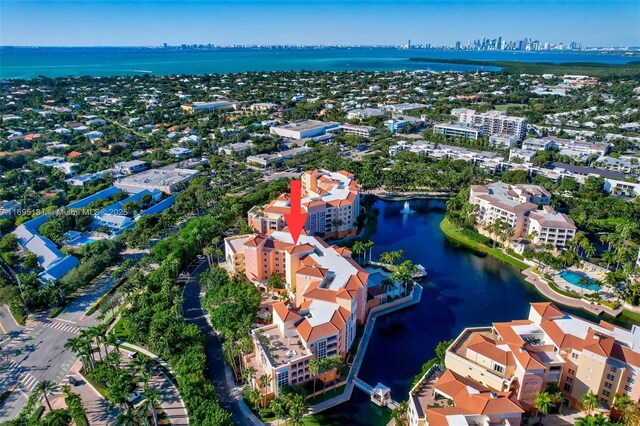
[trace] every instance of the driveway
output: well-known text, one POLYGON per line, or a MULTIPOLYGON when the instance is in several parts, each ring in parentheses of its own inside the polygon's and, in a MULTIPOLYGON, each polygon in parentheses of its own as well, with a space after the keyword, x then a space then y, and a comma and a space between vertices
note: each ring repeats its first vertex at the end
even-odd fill
POLYGON ((205 316, 206 312, 201 305, 199 275, 208 268, 208 264, 204 262, 192 270, 187 269, 191 276, 186 280, 183 292, 183 314, 186 320, 197 325, 203 333, 205 338, 206 364, 205 376, 212 382, 215 387, 220 404, 223 408, 231 413, 233 422, 239 425, 253 426, 253 424, 247 420, 230 391, 227 385, 225 374, 225 367, 222 349, 220 341, 214 333, 205 316))

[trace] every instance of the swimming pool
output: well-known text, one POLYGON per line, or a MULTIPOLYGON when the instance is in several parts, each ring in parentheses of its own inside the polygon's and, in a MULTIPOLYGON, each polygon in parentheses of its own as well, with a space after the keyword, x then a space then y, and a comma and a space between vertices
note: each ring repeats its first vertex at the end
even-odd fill
POLYGON ((580 273, 572 271, 562 271, 559 275, 565 280, 574 285, 588 290, 594 291, 598 291, 602 288, 591 279, 584 275, 580 273), (580 280, 585 279, 589 282, 588 283, 584 283, 580 280))
POLYGON ((82 236, 73 241, 74 246, 75 245, 84 245, 92 243, 96 241, 96 240, 89 237, 83 236, 82 236))

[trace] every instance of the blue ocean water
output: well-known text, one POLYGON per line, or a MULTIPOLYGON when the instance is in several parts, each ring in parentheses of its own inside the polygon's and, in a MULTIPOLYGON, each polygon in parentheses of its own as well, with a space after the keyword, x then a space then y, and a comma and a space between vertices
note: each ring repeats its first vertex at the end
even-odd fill
POLYGON ((35 77, 140 75, 147 73, 157 75, 225 73, 251 71, 278 71, 305 70, 334 71, 356 70, 377 71, 406 70, 461 71, 491 70, 495 68, 453 64, 442 64, 408 61, 412 57, 426 57, 444 59, 509 60, 539 62, 583 62, 624 63, 637 58, 620 55, 606 55, 583 52, 515 52, 493 51, 449 51, 416 49, 410 50, 390 48, 330 48, 318 49, 232 48, 203 50, 189 49, 134 48, 112 47, 62 48, 48 47, 34 48, 7 47, 0 49, 0 78, 7 79, 21 78, 26 79, 35 77))

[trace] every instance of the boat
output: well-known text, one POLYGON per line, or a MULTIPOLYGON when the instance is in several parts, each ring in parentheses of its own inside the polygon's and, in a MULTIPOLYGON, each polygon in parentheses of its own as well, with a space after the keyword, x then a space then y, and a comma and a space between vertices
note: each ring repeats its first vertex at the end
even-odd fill
POLYGON ((427 272, 425 268, 422 265, 418 264, 414 266, 416 266, 416 270, 413 274, 412 272, 412 278, 416 279, 420 279, 425 277, 427 276, 427 272))

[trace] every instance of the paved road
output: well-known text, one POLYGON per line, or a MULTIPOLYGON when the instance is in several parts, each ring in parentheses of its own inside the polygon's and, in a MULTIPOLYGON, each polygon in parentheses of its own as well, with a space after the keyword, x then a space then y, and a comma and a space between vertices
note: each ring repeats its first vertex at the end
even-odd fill
POLYGON ((50 380, 56 383, 60 383, 77 357, 63 346, 68 339, 79 335, 82 329, 98 325, 98 311, 89 316, 85 316, 85 311, 114 284, 107 272, 88 290, 69 304, 57 318, 48 318, 46 314, 37 314, 28 319, 25 327, 17 326, 4 307, 0 310, 0 323, 10 336, 0 343, 0 348, 2 352, 0 374, 0 390, 13 389, 12 395, 0 408, 0 422, 14 418, 25 404, 28 396, 39 381, 50 380))
POLYGON ((187 270, 192 276, 186 281, 183 293, 183 315, 188 321, 197 325, 203 331, 205 338, 206 364, 205 376, 211 380, 216 389, 218 398, 222 407, 231 413, 234 424, 252 426, 248 421, 241 411, 237 403, 233 397, 226 383, 223 353, 220 342, 210 326, 205 316, 207 311, 203 309, 201 302, 200 295, 199 275, 209 267, 205 261, 196 268, 192 270, 187 270))

